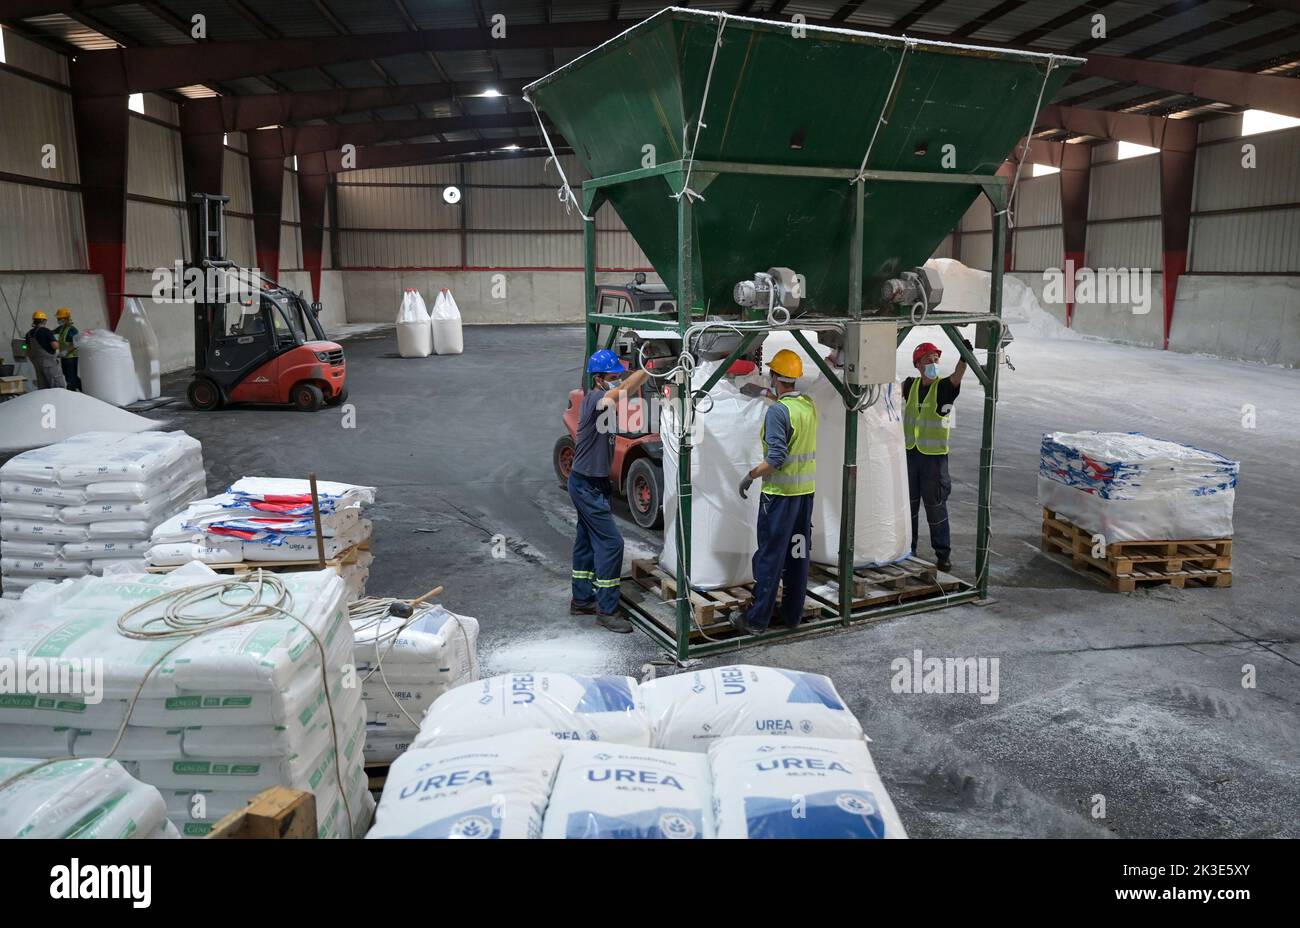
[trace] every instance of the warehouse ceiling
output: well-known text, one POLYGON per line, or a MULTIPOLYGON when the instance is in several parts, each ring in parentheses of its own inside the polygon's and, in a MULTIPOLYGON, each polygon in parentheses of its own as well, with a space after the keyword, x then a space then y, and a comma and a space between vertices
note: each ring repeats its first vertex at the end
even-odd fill
MULTIPOLYGON (((176 99, 422 85, 447 91, 403 103, 293 122, 297 125, 403 121, 412 132, 426 127, 411 120, 454 119, 429 135, 389 134, 409 141, 486 142, 485 150, 504 148, 515 140, 535 146, 537 134, 519 88, 660 9, 663 3, 544 0, 153 0, 131 3, 79 0, 2 0, 0 24, 65 51, 330 38, 435 31, 444 37, 434 48, 221 79, 197 60, 179 84, 166 88, 176 99), (505 16, 506 37, 493 37, 493 16, 505 16), (204 36, 192 38, 196 17, 203 17, 204 36)), ((1152 63, 1175 64, 1294 79, 1300 96, 1300 0, 1177 0, 1163 4, 1120 0, 922 0, 735 0, 678 5, 767 18, 805 17, 807 22, 889 33, 1152 63)), ((1126 81, 1084 72, 1066 84, 1053 102, 1082 108, 1202 120, 1247 107, 1143 83, 1141 73, 1126 81)), ((1040 138, 1089 140, 1091 136, 1043 125, 1040 138)))

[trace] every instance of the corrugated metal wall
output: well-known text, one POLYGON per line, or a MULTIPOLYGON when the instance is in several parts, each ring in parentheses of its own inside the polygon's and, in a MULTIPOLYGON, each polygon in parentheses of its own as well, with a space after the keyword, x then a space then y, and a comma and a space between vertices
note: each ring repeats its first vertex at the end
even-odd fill
MULTIPOLYGON (((337 188, 339 251, 343 267, 436 267, 570 269, 582 266, 582 225, 576 211, 567 211, 557 197, 559 175, 554 165, 547 167, 543 157, 348 172, 340 176, 337 188), (461 201, 451 206, 443 200, 443 188, 454 184, 461 188, 461 201)), ((649 263, 615 212, 607 206, 597 216, 597 262, 602 269, 648 269, 649 263)), ((576 188, 586 176, 574 156, 564 156, 560 161, 569 183, 576 188)))
POLYGON ((1199 149, 1194 210, 1199 213, 1215 212, 1215 215, 1196 215, 1193 220, 1190 268, 1198 272, 1300 272, 1300 127, 1204 145, 1199 149), (1253 168, 1243 147, 1253 145, 1253 168))
POLYGON ((23 184, 0 182, 0 270, 83 270, 87 267, 85 249, 85 234, 80 193, 23 184))

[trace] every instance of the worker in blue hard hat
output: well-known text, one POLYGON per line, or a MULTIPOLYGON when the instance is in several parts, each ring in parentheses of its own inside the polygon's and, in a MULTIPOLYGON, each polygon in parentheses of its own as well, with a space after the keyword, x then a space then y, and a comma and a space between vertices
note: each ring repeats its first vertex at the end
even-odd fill
POLYGON ((579 415, 572 468, 567 489, 577 511, 578 521, 573 551, 571 615, 595 615, 599 623, 608 630, 623 633, 632 632, 631 624, 621 613, 619 602, 624 543, 611 511, 612 485, 610 477, 617 424, 617 406, 626 397, 637 396, 648 375, 643 369, 626 376, 624 366, 613 350, 601 349, 592 354, 586 367, 592 385, 584 397, 579 415))

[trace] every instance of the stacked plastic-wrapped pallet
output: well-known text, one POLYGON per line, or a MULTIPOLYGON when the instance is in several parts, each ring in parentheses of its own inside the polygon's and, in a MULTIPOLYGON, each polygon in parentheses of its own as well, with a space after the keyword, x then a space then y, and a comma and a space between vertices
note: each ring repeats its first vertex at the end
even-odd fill
MULTIPOLYGON (((245 477, 231 485, 224 494, 196 501, 155 529, 145 557, 150 566, 177 566, 195 560, 212 565, 265 564, 269 570, 296 562, 296 566, 317 561, 318 551, 310 485, 305 479, 245 477)), ((369 549, 373 523, 363 515, 363 506, 374 502, 374 488, 326 481, 317 484, 325 557, 347 585, 350 601, 363 595, 373 557, 369 549)))
POLYGON ((365 599, 352 604, 350 610, 355 641, 354 660, 361 681, 367 720, 366 761, 377 763, 390 762, 406 750, 419 731, 420 722, 429 706, 440 696, 460 684, 480 679, 476 648, 479 623, 472 617, 457 615, 440 606, 419 606, 408 620, 388 614, 390 599, 365 599))
POLYGON ((1044 434, 1041 447, 1038 491, 1040 504, 1087 531, 1103 535, 1107 543, 1156 539, 1215 539, 1231 537, 1234 499, 1240 464, 1220 454, 1136 433, 1085 432, 1044 434))
POLYGON ((341 578, 329 571, 225 577, 198 563, 164 574, 112 574, 31 592, 0 618, 0 660, 23 661, 38 653, 45 662, 96 667, 97 686, 61 695, 10 695, 0 705, 0 755, 112 757, 142 781, 160 789, 170 819, 186 837, 208 833, 214 823, 267 787, 280 785, 314 792, 321 837, 364 834, 373 807, 364 770, 365 715, 352 666, 353 644, 341 578))
POLYGON ((148 548, 154 528, 205 492, 201 443, 180 431, 135 433, 89 432, 13 457, 0 468, 0 566, 5 598, 17 598, 24 589, 44 580, 57 581, 101 572, 110 562, 141 559, 148 548))
POLYGON ((179 838, 179 832, 166 816, 166 807, 158 789, 133 778, 117 761, 99 758, 61 760, 48 763, 41 759, 0 757, 0 783, 7 783, 0 791, 0 838, 179 838))

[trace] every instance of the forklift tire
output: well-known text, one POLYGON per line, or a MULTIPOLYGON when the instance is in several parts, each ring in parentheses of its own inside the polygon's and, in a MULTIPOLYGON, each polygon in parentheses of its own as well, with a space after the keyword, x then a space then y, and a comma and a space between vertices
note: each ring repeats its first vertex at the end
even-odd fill
POLYGON ((663 475, 662 467, 648 458, 640 457, 629 468, 625 486, 630 511, 635 523, 643 529, 653 529, 662 525, 663 475))
POLYGON ((210 380, 206 378, 195 378, 187 388, 187 399, 190 405, 196 410, 207 411, 218 409, 222 404, 222 397, 219 388, 210 380))
POLYGON ((325 401, 327 405, 332 407, 341 405, 348 398, 348 390, 346 386, 331 398, 325 401))
POLYGON ((561 485, 567 486, 569 476, 572 468, 575 445, 573 438, 566 433, 556 441, 553 451, 553 466, 561 485))
POLYGON ((319 410, 324 403, 323 392, 314 384, 304 382, 296 385, 291 392, 291 402, 296 410, 310 412, 319 410))

